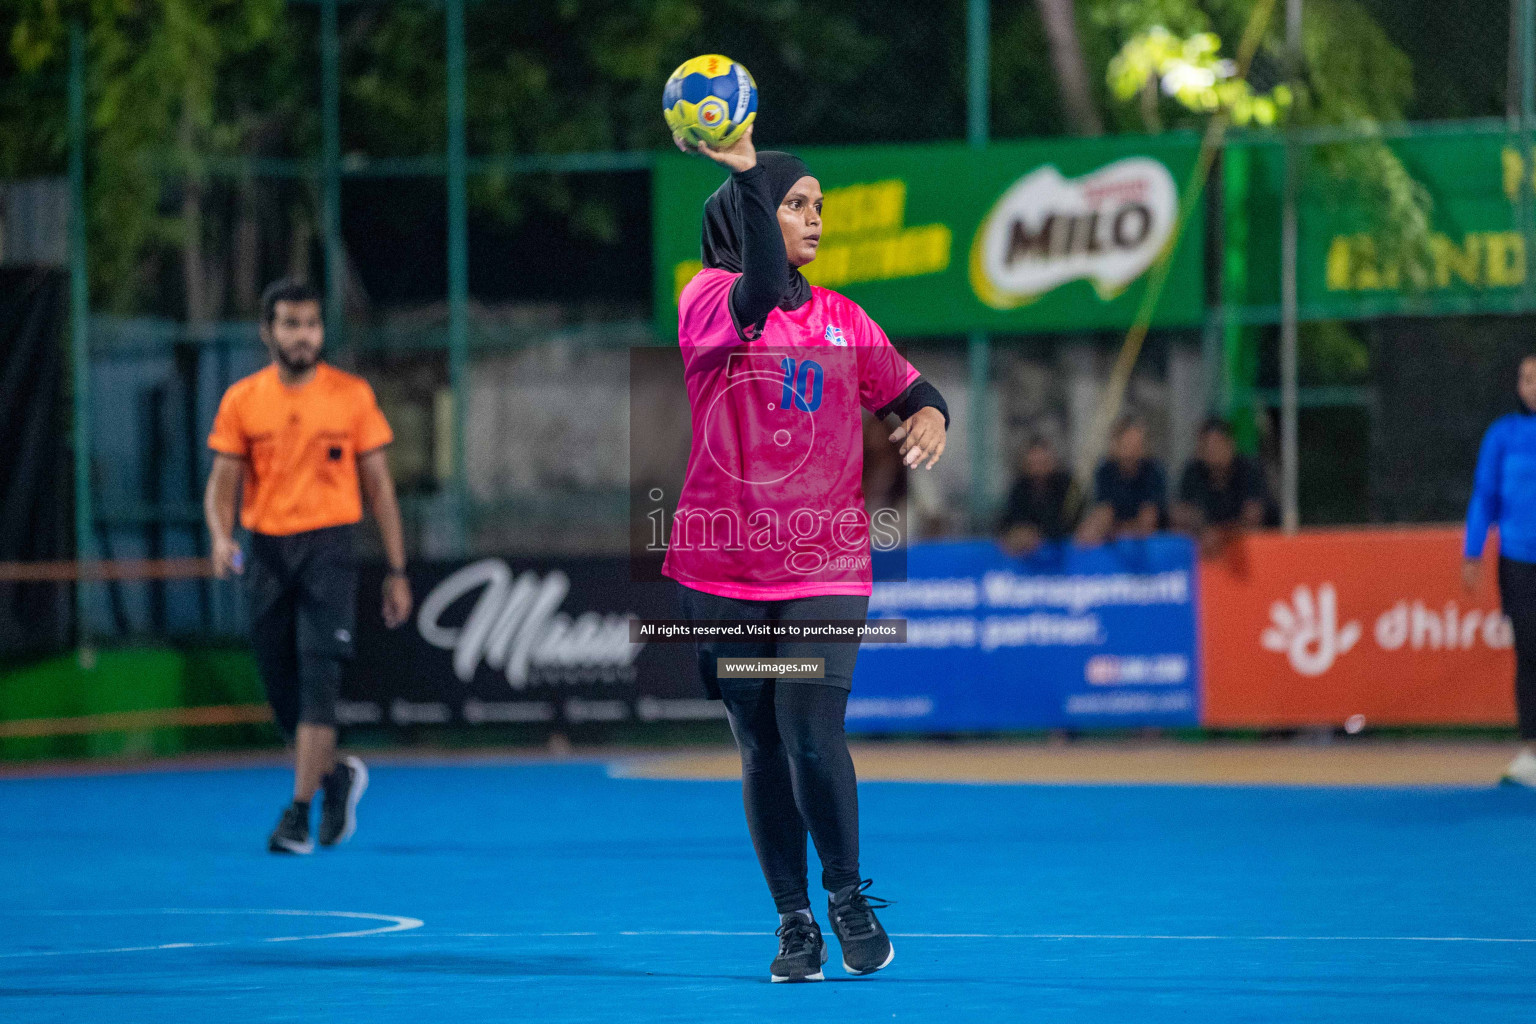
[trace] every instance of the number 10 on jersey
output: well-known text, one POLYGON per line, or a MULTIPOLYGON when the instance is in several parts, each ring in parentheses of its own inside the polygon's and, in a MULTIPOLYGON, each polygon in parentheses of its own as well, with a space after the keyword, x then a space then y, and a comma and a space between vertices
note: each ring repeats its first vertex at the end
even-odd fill
POLYGON ((784 372, 782 396, 780 406, 785 409, 793 407, 808 412, 814 412, 821 403, 824 372, 820 364, 810 359, 799 361, 797 370, 797 360, 791 357, 781 359, 781 366, 784 372))

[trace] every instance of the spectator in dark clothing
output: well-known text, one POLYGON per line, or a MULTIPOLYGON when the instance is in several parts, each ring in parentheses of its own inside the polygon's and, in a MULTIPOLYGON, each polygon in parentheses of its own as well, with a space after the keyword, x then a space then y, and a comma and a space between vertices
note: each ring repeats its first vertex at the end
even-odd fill
POLYGON ((1160 464, 1148 456, 1145 424, 1138 417, 1126 415, 1115 426, 1110 447, 1110 457, 1101 464, 1095 474, 1095 504, 1080 526, 1077 536, 1080 543, 1091 545, 1114 539, 1147 537, 1164 525, 1166 501, 1166 477, 1160 464))
POLYGON ((1266 491, 1263 470, 1256 462, 1237 453, 1230 424, 1218 418, 1212 418, 1202 426, 1195 458, 1186 466, 1182 476, 1178 500, 1173 512, 1173 527, 1196 537, 1203 555, 1216 556, 1243 530, 1261 526, 1264 520, 1266 491))
POLYGON ((1033 553, 1042 543, 1060 541, 1070 537, 1080 512, 1080 498, 1072 475, 1062 468, 1056 452, 1048 440, 1037 436, 1026 449, 1020 467, 1020 473, 1011 488, 999 526, 1000 543, 1011 555, 1024 556, 1033 553))

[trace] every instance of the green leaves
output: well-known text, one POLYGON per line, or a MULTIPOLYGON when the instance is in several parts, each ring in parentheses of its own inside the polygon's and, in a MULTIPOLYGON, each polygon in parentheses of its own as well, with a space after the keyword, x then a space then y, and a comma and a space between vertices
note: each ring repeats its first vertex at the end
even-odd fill
POLYGON ((1291 106, 1295 98, 1290 87, 1281 83, 1266 93, 1257 93, 1247 81, 1237 75, 1238 69, 1232 60, 1220 57, 1221 39, 1214 32, 1201 32, 1181 39, 1159 25, 1131 38, 1110 62, 1107 77, 1113 96, 1123 102, 1132 100, 1146 90, 1159 90, 1187 110, 1201 114, 1225 113, 1233 125, 1272 127, 1291 106))
MULTIPOLYGON (((87 26, 91 275, 97 302, 120 309, 172 309, 182 289, 177 269, 197 240, 210 277, 222 275, 239 217, 254 223, 264 271, 303 265, 319 204, 309 182, 214 173, 220 160, 313 158, 320 144, 318 14, 315 5, 274 0, 13 0, 0 8, 0 174, 60 173, 66 154, 64 98, 68 23, 78 17, 87 26), (183 203, 187 187, 202 193, 201 206, 183 203)), ((959 0, 518 0, 468 5, 467 116, 471 154, 646 149, 669 145, 658 96, 666 75, 687 56, 722 50, 751 67, 763 92, 758 138, 765 145, 955 139, 965 124, 965 4, 959 0)), ((1239 38, 1259 0, 1077 0, 1076 22, 1096 104, 1122 129, 1200 126, 1214 109, 1253 127, 1399 120, 1413 92, 1409 63, 1357 0, 1307 0, 1300 88, 1277 83, 1283 48, 1282 28, 1272 24, 1249 80, 1235 78, 1221 51, 1239 38)), ((343 154, 350 159, 440 154, 446 139, 443 11, 437 2, 392 1, 341 7, 343 154)), ((994 4, 992 47, 993 131, 999 136, 1056 134, 1065 127, 1036 3, 994 4)), ((558 212, 581 234, 608 242, 618 238, 613 206, 562 175, 477 174, 470 195, 478 215, 514 222, 533 207, 558 212)), ((1384 145, 1322 156, 1330 170, 1363 177, 1405 246, 1426 216, 1410 178, 1384 145)), ((228 299, 218 312, 245 314, 228 299)))

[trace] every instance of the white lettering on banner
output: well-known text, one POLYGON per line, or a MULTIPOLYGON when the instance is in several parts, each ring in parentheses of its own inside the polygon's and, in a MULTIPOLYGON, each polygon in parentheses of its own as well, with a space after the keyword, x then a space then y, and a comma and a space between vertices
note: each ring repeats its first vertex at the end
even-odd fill
POLYGON ((1181 570, 1152 574, 1121 574, 1058 576, 1020 575, 1006 570, 985 573, 982 584, 987 604, 996 607, 1060 607, 1080 613, 1092 608, 1115 605, 1134 606, 1161 604, 1185 604, 1190 602, 1190 573, 1181 570))
POLYGON ((543 576, 528 570, 514 580, 510 567, 500 559, 486 559, 463 566, 437 585, 423 601, 416 622, 422 639, 436 648, 452 651, 454 673, 463 683, 472 680, 481 662, 493 670, 502 671, 513 689, 526 688, 533 670, 593 668, 605 674, 631 666, 644 645, 630 642, 628 621, 637 615, 587 612, 573 618, 558 610, 569 590, 569 578, 557 569, 543 576), (442 617, 457 600, 483 587, 463 627, 443 626, 442 617))
POLYGON ((1097 615, 1073 616, 1039 612, 1020 616, 989 616, 979 620, 969 617, 911 618, 907 620, 906 649, 981 648, 988 651, 1012 647, 1045 646, 1088 646, 1106 643, 1106 634, 1101 621, 1097 615))
POLYGON ((361 701, 363 702, 340 699, 336 702, 335 713, 338 725, 348 726, 353 725, 369 725, 382 723, 383 709, 377 702, 361 701))
POLYGON ((1133 656, 1096 655, 1086 661, 1084 671, 1085 681, 1094 686, 1137 685, 1177 685, 1187 682, 1190 674, 1190 659, 1177 653, 1168 655, 1133 656))
POLYGON ((1068 697, 1065 706, 1066 713, 1074 715, 1128 715, 1184 712, 1193 707, 1193 697, 1188 691, 1168 692, 1120 692, 1077 694, 1068 697))
POLYGON ((643 695, 635 703, 636 716, 643 721, 676 720, 701 720, 724 719, 726 714, 723 702, 713 700, 693 698, 658 698, 643 695))
POLYGON ((889 698, 878 697, 852 698, 847 702, 846 715, 848 719, 882 718, 893 719, 912 719, 926 717, 934 713, 934 702, 930 697, 915 696, 911 697, 889 698))
POLYGON ((962 610, 985 606, 1009 608, 1043 607, 1066 608, 1078 614, 1097 607, 1190 603, 1191 597, 1190 572, 1180 570, 1151 574, 1089 574, 1068 576, 1030 575, 1000 570, 985 573, 980 581, 969 578, 938 579, 875 583, 870 610, 962 610))
POLYGON ((1106 637, 1098 616, 1068 616, 1037 613, 1024 616, 987 617, 982 624, 981 648, 989 651, 1005 647, 1036 646, 1080 646, 1105 643, 1106 637))
POLYGON ((564 708, 566 720, 573 724, 585 722, 605 722, 622 721, 629 717, 630 709, 626 702, 619 700, 586 700, 572 698, 565 701, 564 708))
MULTIPOLYGON (((1297 586, 1289 602, 1278 600, 1270 606, 1270 623, 1259 636, 1265 649, 1285 654, 1292 668, 1300 675, 1316 678, 1330 670, 1339 658, 1352 650, 1363 635, 1359 621, 1338 622, 1338 596, 1333 583, 1324 582, 1313 591, 1305 585, 1297 586)), ((1456 601, 1448 602, 1440 612, 1427 607, 1421 600, 1399 600, 1375 619, 1373 636, 1381 650, 1446 651, 1471 650, 1479 641, 1490 649, 1505 649, 1512 645, 1512 631, 1509 619, 1498 611, 1476 609, 1461 611, 1456 601)))
POLYGON ((1406 645, 1415 650, 1467 650, 1473 648, 1479 639, 1489 648, 1504 649, 1512 644, 1512 634, 1507 616, 1472 608, 1462 613, 1455 602, 1449 602, 1440 613, 1430 610, 1420 601, 1409 602, 1403 599, 1378 617, 1375 627, 1375 639, 1384 650, 1398 650, 1406 645))
POLYGON ((1097 608, 1189 604, 1192 599, 1191 574, 1184 570, 1139 574, 1028 575, 1006 570, 984 572, 979 580, 965 577, 875 584, 870 610, 893 614, 940 610, 964 611, 982 607, 1018 609, 1059 608, 1073 612, 1069 616, 1040 610, 1023 615, 908 617, 906 649, 981 648, 988 651, 1011 647, 1042 646, 1087 646, 1107 643, 1106 631, 1099 616, 1085 613, 1097 608))
POLYGON ((1161 162, 1144 156, 1118 160, 1078 179, 1067 179, 1053 166, 1045 166, 1021 178, 1004 193, 982 223, 972 244, 968 270, 974 292, 982 302, 996 309, 1015 309, 1070 281, 1089 278, 1102 300, 1113 299, 1149 268, 1170 239, 1178 212, 1177 190, 1171 174, 1161 162))
POLYGON ((462 711, 465 721, 470 724, 499 723, 535 723, 553 721, 556 716, 555 707, 548 701, 485 702, 471 698, 464 702, 462 711))
POLYGON ((871 611, 891 609, 914 610, 959 610, 975 608, 980 604, 980 591, 976 580, 969 578, 927 579, 898 582, 875 582, 869 607, 871 611))
POLYGON ((451 710, 447 704, 439 702, 411 702, 401 699, 395 699, 390 706, 390 718, 395 725, 404 726, 421 724, 436 725, 450 723, 452 716, 451 710))
POLYGON ((946 618, 908 618, 906 648, 944 648, 976 646, 978 638, 978 623, 972 617, 946 618))

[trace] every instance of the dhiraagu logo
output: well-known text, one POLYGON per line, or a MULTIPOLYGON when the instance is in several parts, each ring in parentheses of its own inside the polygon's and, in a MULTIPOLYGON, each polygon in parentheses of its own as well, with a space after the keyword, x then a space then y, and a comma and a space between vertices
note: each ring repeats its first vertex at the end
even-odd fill
POLYGON ((1148 270, 1173 237, 1178 214, 1177 190, 1171 174, 1161 162, 1145 156, 1119 160, 1077 179, 1067 179, 1053 166, 1041 167, 1012 184, 983 221, 973 241, 969 267, 972 289, 982 302, 995 309, 1016 309, 1073 280, 1089 279, 1101 299, 1112 300, 1148 270))
POLYGON ((1261 633, 1261 642, 1265 649, 1286 655, 1293 670, 1302 676, 1317 677, 1331 669, 1337 658, 1351 651, 1361 637, 1362 627, 1358 621, 1339 622, 1336 590, 1332 583, 1319 584, 1315 592, 1304 585, 1296 587, 1289 603, 1279 599, 1270 606, 1270 625, 1261 633))

